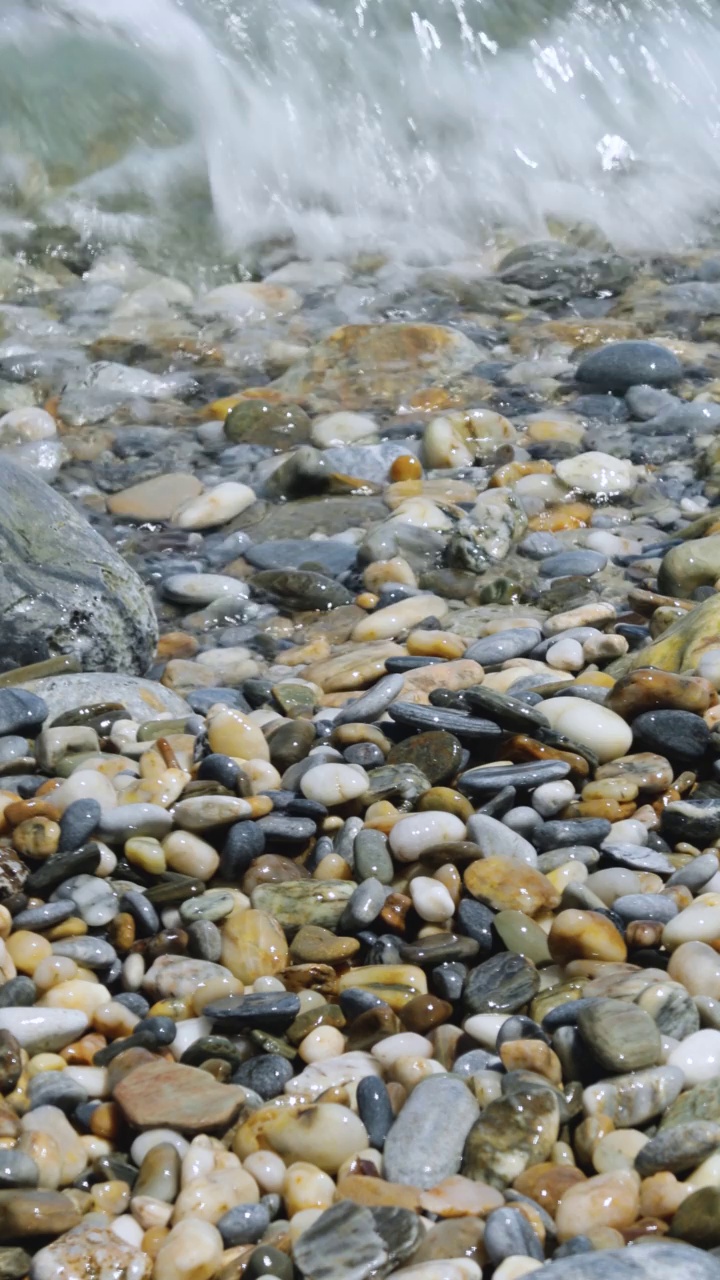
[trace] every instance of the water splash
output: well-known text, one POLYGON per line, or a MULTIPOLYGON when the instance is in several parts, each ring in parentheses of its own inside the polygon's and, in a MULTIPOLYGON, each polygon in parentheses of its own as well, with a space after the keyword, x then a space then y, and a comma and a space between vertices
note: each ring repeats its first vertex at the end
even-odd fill
POLYGON ((0 209, 16 216, 73 225, 85 239, 140 242, 151 253, 234 255, 256 240, 292 235, 305 254, 331 256, 374 247, 432 259, 477 250, 501 230, 524 235, 545 235, 548 218, 590 222, 621 247, 674 247, 696 241, 720 208, 720 14, 714 2, 662 0, 574 0, 238 0, 88 0, 6 0, 0 21, 0 209))

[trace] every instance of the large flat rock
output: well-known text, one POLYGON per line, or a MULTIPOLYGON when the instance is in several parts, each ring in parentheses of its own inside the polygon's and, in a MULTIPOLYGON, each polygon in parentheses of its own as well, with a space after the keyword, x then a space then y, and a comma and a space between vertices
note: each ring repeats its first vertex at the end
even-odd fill
POLYGON ((167 1126, 184 1133, 195 1134, 228 1128, 238 1113, 247 1095, 243 1087, 219 1083, 207 1071, 177 1063, 158 1059, 145 1063, 128 1073, 114 1089, 114 1097, 128 1122, 136 1128, 143 1129, 167 1126))

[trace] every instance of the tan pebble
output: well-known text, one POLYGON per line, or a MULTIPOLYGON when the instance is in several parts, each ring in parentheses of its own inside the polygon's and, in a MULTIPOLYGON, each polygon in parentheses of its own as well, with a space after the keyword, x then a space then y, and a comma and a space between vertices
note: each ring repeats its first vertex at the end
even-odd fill
POLYGON ((241 1167, 226 1169, 212 1169, 204 1176, 198 1177, 184 1186, 176 1200, 173 1215, 173 1222, 177 1223, 187 1218, 215 1223, 230 1209, 240 1203, 258 1203, 259 1191, 254 1179, 241 1167))
POLYGON ((341 880, 348 880, 352 878, 352 872, 348 863, 340 854, 330 853, 320 860, 313 872, 313 879, 334 881, 341 880))
POLYGON ((78 974, 78 965, 68 956, 47 956, 47 960, 41 960, 32 976, 32 980, 39 991, 46 991, 51 987, 56 987, 61 982, 69 982, 78 974))
POLYGON ((608 919, 597 912, 574 909, 568 909, 560 912, 553 922, 548 938, 548 944, 552 958, 560 964, 576 959, 587 959, 603 961, 624 961, 628 953, 623 938, 608 919))
POLYGON ((329 1103, 304 1106, 287 1097, 254 1111, 237 1129, 233 1141, 233 1150, 242 1159, 246 1158, 251 1152, 268 1146, 290 1162, 298 1160, 308 1161, 328 1173, 335 1173, 346 1159, 367 1147, 368 1143, 367 1132, 358 1117, 344 1105, 329 1103))
POLYGON ((19 930, 8 938, 6 945, 8 953, 13 961, 19 973, 26 974, 32 976, 38 964, 52 956, 52 946, 44 936, 27 930, 19 930))
POLYGON ((154 1280, 210 1280, 220 1264, 223 1253, 223 1242, 219 1232, 211 1223, 196 1219, 187 1219, 176 1224, 161 1243, 155 1257, 154 1280))
POLYGON ((30 1061, 27 1068, 28 1077, 31 1079, 36 1075, 49 1071, 55 1071, 64 1070, 67 1065, 65 1061, 59 1054, 51 1053, 42 1053, 34 1056, 30 1061))
POLYGON ((172 871, 204 880, 210 880, 219 867, 219 855, 213 847, 198 836, 188 831, 173 831, 162 841, 162 849, 168 866, 172 871))
POLYGON ((429 695, 435 688, 446 688, 450 690, 460 690, 482 682, 484 677, 484 669, 480 664, 470 659, 463 658, 422 668, 407 673, 402 693, 402 700, 425 705, 429 704, 429 695))
POLYGON ((469 1216, 482 1216, 501 1206, 505 1202, 501 1192, 480 1181, 474 1181, 457 1174, 447 1178, 429 1190, 420 1192, 420 1206, 423 1211, 437 1215, 442 1218, 451 1218, 469 1216))
POLYGON ((461 659, 468 645, 467 640, 449 631, 437 631, 418 629, 410 633, 406 645, 409 654, 419 656, 429 656, 452 660, 461 659))
POLYGON ((522 1070, 531 1071, 544 1077, 556 1085, 562 1084, 562 1067, 559 1059, 551 1047, 538 1040, 519 1040, 515 1041, 507 1041, 501 1046, 500 1056, 506 1071, 522 1070))
POLYGON ((389 1182, 384 1179, 370 1175, 350 1174, 338 1178, 336 1191, 337 1199, 349 1199, 356 1203, 370 1207, 390 1206, 418 1212, 420 1192, 417 1188, 401 1184, 389 1182))
POLYGON ((169 1228, 160 1226, 154 1226, 144 1231, 141 1245, 143 1252, 147 1254, 153 1261, 156 1258, 159 1251, 169 1234, 169 1228))
POLYGON ((93 1211, 103 1212, 116 1216, 125 1212, 130 1202, 130 1189, 129 1184, 116 1180, 106 1182, 94 1183, 91 1189, 93 1211))
POLYGON ((547 877, 532 867, 504 857, 492 856, 471 863, 466 869, 463 876, 465 885, 472 896, 496 910, 519 910, 531 918, 546 908, 553 909, 560 904, 560 894, 547 877))
POLYGON ((62 983, 49 989, 37 1002, 37 1006, 82 1010, 90 1019, 98 1007, 110 1001, 110 992, 99 982, 79 977, 62 983))
MULTIPOLYGON (((363 583, 369 592, 376 593, 389 582, 395 582, 414 587, 418 585, 415 573, 407 561, 399 555, 388 560, 374 562, 367 566, 363 574, 363 583)), ((283 662, 287 661, 287 653, 283 652, 283 662)))
POLYGON ((633 1169, 636 1155, 649 1140, 645 1134, 633 1129, 622 1129, 607 1134, 595 1145, 592 1155, 592 1162, 597 1173, 610 1173, 620 1169, 628 1170, 633 1169))
POLYGON ((300 1161, 292 1164, 287 1168, 282 1186, 282 1194, 287 1215, 292 1218, 296 1213, 306 1209, 327 1209, 334 1203, 336 1187, 331 1177, 310 1163, 300 1161))
POLYGON ((22 1133, 16 1147, 35 1161, 39 1172, 38 1186, 43 1189, 56 1190, 60 1187, 62 1175, 62 1161, 58 1144, 49 1132, 35 1131, 22 1133))
POLYGON ((50 1106, 41 1106, 30 1111, 22 1117, 21 1123, 24 1136, 39 1132, 43 1138, 48 1136, 55 1142, 60 1161, 59 1186, 66 1186, 75 1181, 86 1167, 87 1157, 83 1144, 65 1116, 58 1108, 50 1106))
POLYGON ((493 1280, 518 1280, 522 1277, 541 1268, 544 1264, 537 1260, 521 1255, 507 1255, 493 1273, 493 1280))
POLYGON ((338 1056, 343 1053, 345 1045, 345 1037, 339 1029, 331 1026, 324 1025, 316 1028, 305 1036, 298 1046, 298 1055, 305 1063, 311 1063, 338 1056))
POLYGON ((221 962, 244 984, 251 985, 258 977, 280 973, 289 964, 289 949, 283 930, 274 918, 264 911, 252 909, 246 910, 241 908, 232 912, 222 924, 222 943, 221 962))
POLYGON ((211 708, 207 716, 206 723, 209 744, 212 752, 229 755, 235 758, 269 760, 269 750, 267 742, 261 730, 244 713, 224 707, 211 708))
POLYGON ((515 1190, 533 1200, 554 1217, 558 1204, 567 1190, 571 1187, 587 1180, 585 1174, 573 1166, 562 1166, 548 1162, 544 1162, 527 1169, 516 1178, 512 1185, 515 1190))
POLYGON ((586 1234, 599 1227, 609 1227, 615 1230, 620 1230, 631 1225, 638 1216, 640 1179, 634 1171, 618 1170, 612 1173, 598 1174, 568 1189, 559 1203, 556 1216, 558 1239, 562 1242, 578 1235, 586 1234))
POLYGON ((131 1034, 139 1018, 133 1011, 115 1001, 109 999, 96 1007, 92 1015, 93 1027, 96 1032, 111 1039, 131 1034))
POLYGON ((163 875, 167 866, 164 850, 160 842, 152 837, 132 837, 125 842, 124 847, 125 856, 130 864, 151 875, 163 875))
POLYGON ((131 1213, 145 1232, 154 1227, 167 1227, 172 1216, 173 1206, 149 1196, 133 1195, 131 1203, 131 1213))
POLYGON ((643 1180, 640 1189, 640 1214, 644 1217, 671 1218, 683 1202, 691 1192, 691 1188, 680 1182, 674 1174, 668 1171, 663 1171, 643 1180))
POLYGON ((692 996, 703 995, 720 1000, 720 955, 707 943, 699 941, 688 941, 679 946, 671 955, 668 967, 668 976, 683 985, 692 996))

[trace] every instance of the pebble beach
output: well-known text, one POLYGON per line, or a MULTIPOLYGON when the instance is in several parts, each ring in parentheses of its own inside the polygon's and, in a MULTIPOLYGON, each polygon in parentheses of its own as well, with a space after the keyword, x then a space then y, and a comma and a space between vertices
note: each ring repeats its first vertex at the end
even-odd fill
POLYGON ((521 1280, 716 1280, 720 1278, 720 260, 714 252, 628 256, 570 234, 501 251, 485 266, 397 267, 378 254, 308 263, 277 244, 259 253, 254 276, 198 291, 118 248, 92 253, 68 236, 60 251, 35 236, 0 267, 0 1280, 521 1280))

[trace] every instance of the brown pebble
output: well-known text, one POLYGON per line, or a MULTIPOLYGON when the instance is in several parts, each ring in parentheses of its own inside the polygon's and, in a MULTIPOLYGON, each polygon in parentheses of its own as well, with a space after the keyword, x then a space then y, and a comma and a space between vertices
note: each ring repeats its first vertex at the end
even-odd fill
POLYGON ((360 950, 360 943, 358 938, 339 936, 320 926, 302 925, 290 943, 290 955, 292 959, 301 962, 319 962, 333 964, 341 963, 348 960, 360 950))
POLYGON ((430 1030, 445 1023, 452 1017, 453 1007, 449 1002, 432 995, 417 995, 401 1008, 399 1012, 400 1021, 407 1030, 421 1034, 425 1034, 430 1030))
POLYGON ((458 817, 461 821, 466 822, 472 817, 475 811, 469 800, 460 793, 449 787, 436 786, 424 793, 420 798, 416 806, 417 811, 441 811, 453 814, 458 817))
POLYGON ((240 885, 242 892, 249 896, 260 884, 284 883, 292 881, 306 880, 312 878, 305 868, 297 862, 280 854, 266 853, 255 859, 245 874, 240 885))
POLYGON ((16 801, 8 805, 4 810, 4 817, 11 826, 15 827, 31 819, 38 818, 47 818, 55 822, 59 821, 61 815, 59 809, 48 800, 36 797, 32 799, 16 801))
POLYGON ((505 857, 494 856, 472 862, 466 869, 463 876, 465 885, 470 894, 496 911, 508 909, 519 910, 531 918, 544 910, 552 910, 560 904, 560 894, 549 879, 534 868, 505 857))
POLYGON ((134 917, 128 912, 120 912, 107 926, 108 939, 118 952, 125 953, 131 949, 136 939, 136 923, 134 917))
POLYGON ((389 894, 380 913, 380 917, 387 927, 395 929, 400 932, 404 932, 407 914, 412 908, 412 899, 407 895, 397 892, 389 894))
POLYGON ((638 668, 617 680, 604 705, 629 722, 643 712, 661 709, 678 709, 701 715, 718 701, 717 693, 710 681, 701 677, 678 674, 653 668, 638 668))
POLYGON ((504 1042, 500 1049, 500 1056, 506 1071, 531 1071, 546 1078, 555 1085, 562 1085, 562 1067, 559 1059, 550 1046, 539 1040, 525 1039, 504 1042))
POLYGON ((413 1265, 455 1258, 469 1258, 482 1267, 487 1260, 483 1244, 485 1225, 482 1219, 475 1217, 465 1217, 438 1222, 428 1230, 412 1259, 413 1265))
POLYGON ((554 1217, 561 1198, 569 1188, 579 1182, 586 1181, 586 1175, 575 1166, 544 1162, 523 1171, 512 1184, 515 1190, 533 1200, 554 1217))
POLYGON ((346 1029, 347 1041, 346 1052, 362 1050, 368 1051, 381 1040, 389 1036, 397 1034, 403 1030, 403 1026, 398 1016, 388 1006, 381 1006, 370 1008, 353 1020, 346 1029))
POLYGON ((611 922, 598 912, 574 909, 569 909, 560 912, 554 919, 548 938, 548 946, 553 960, 561 964, 577 959, 586 959, 611 962, 616 961, 624 962, 627 957, 627 949, 623 938, 611 922))

